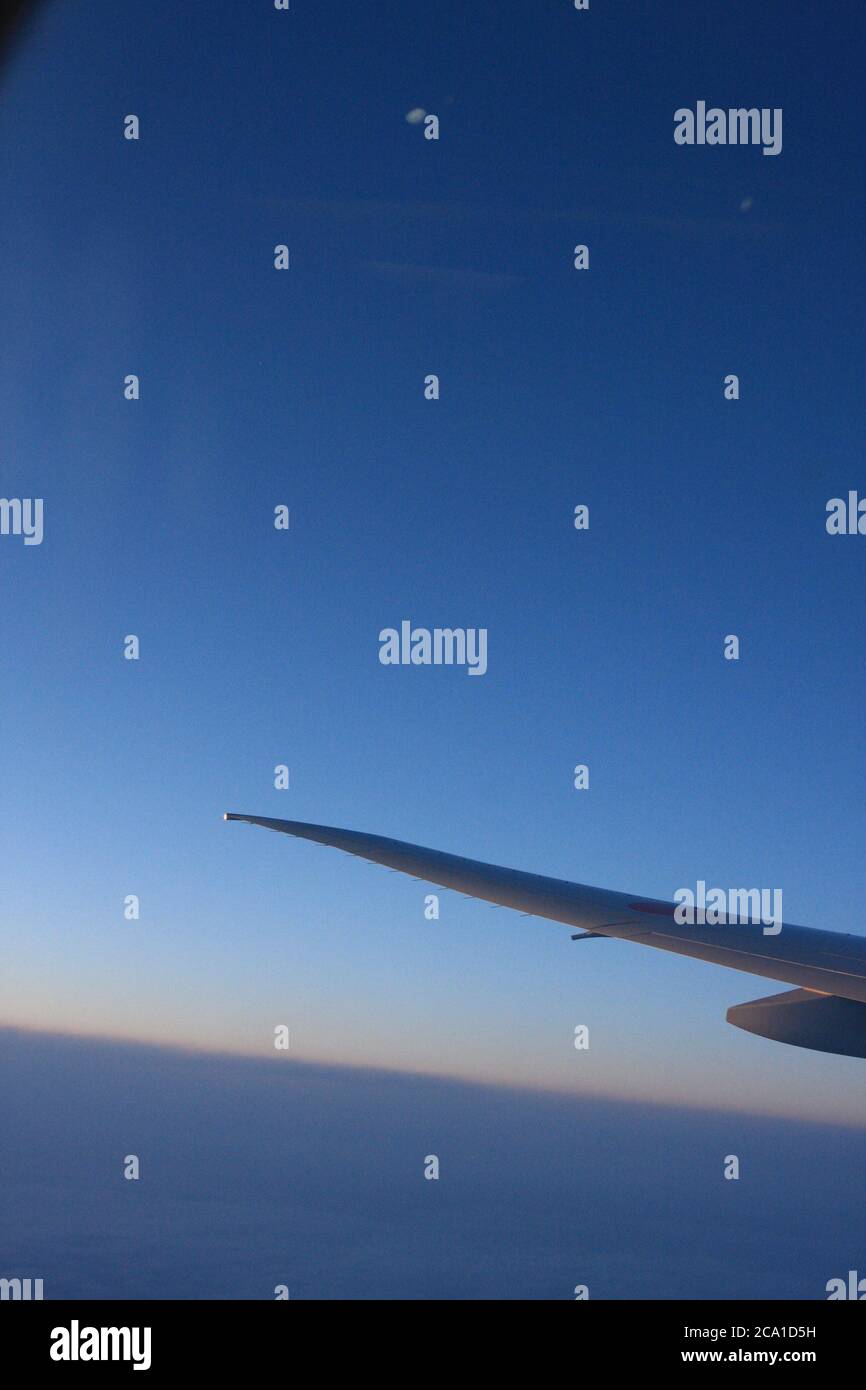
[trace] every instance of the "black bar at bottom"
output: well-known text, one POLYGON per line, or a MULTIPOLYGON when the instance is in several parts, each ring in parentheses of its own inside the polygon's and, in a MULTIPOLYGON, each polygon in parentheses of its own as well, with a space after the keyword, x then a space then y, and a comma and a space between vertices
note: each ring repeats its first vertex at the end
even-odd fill
POLYGON ((427 1379, 441 1365, 443 1375, 453 1374, 456 1364, 482 1358, 487 1379, 500 1362, 513 1375, 512 1356, 528 1354, 547 1363, 555 1352, 567 1356, 576 1375, 592 1356, 607 1369, 651 1373, 706 1365, 784 1367, 795 1365, 818 1370, 823 1377, 857 1360, 863 1336, 862 1315, 835 1302, 576 1302, 569 1307, 538 1303, 486 1302, 381 1304, 374 1302, 289 1301, 266 1302, 5 1302, 0 1305, 0 1329, 5 1365, 17 1364, 19 1376, 35 1372, 98 1375, 101 1369, 153 1377, 187 1371, 216 1376, 271 1365, 289 1374, 343 1365, 354 1377, 397 1362, 405 1375, 427 1379), (469 1339, 459 1357, 447 1335, 452 1329, 469 1339), (407 1331, 419 1340, 405 1344, 407 1331))

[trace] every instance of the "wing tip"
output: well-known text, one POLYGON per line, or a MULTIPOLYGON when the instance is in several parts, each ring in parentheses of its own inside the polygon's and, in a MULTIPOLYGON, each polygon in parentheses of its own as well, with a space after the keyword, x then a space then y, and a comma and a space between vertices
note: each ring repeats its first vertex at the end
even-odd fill
POLYGON ((252 825, 293 834, 300 834, 309 829, 315 830, 324 829, 324 827, 314 826, 308 826, 303 823, 244 813, 223 812, 223 821, 233 821, 244 822, 252 825))

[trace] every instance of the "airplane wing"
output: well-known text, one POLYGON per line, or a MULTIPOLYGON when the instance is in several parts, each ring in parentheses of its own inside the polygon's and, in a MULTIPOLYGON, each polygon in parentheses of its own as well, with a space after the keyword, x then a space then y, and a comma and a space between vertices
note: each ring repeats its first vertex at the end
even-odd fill
POLYGON ((866 937, 783 924, 776 935, 766 935, 760 923, 730 919, 719 925, 680 925, 675 919, 674 903, 593 887, 498 866, 384 837, 345 829, 237 813, 226 813, 225 820, 244 822, 330 846, 428 882, 499 905, 580 928, 583 935, 625 939, 798 986, 795 990, 730 1008, 727 1021, 759 1035, 822 1051, 866 1058, 866 937))

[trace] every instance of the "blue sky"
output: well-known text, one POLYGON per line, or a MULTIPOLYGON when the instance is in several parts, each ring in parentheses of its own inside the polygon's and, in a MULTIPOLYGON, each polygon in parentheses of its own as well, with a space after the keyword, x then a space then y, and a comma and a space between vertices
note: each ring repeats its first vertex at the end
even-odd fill
POLYGON ((2 1022, 268 1056, 275 1024, 289 1025, 295 1057, 573 1091, 862 1122, 860 1063, 776 1046, 727 1027, 726 1007, 769 992, 763 981, 613 942, 570 943, 568 930, 445 895, 439 923, 424 921, 422 886, 318 848, 221 822, 226 809, 349 825, 552 875, 665 898, 692 882, 782 887, 787 921, 863 931, 864 538, 826 535, 826 500, 862 486, 861 185, 857 10, 732 3, 703 7, 436 4, 176 7, 48 4, 4 75, 0 160, 6 197, 0 216, 2 495, 45 497, 44 544, 0 538, 4 837, 2 1022), (489 672, 381 667, 377 633, 401 621, 488 628, 489 672), (673 111, 697 101, 784 108, 784 151, 675 146, 673 111), (441 117, 438 143, 404 118, 417 105, 441 117), (141 637, 141 661, 122 660, 124 634, 141 637), (740 662, 721 659, 727 632, 741 636, 740 662), (141 922, 123 921, 126 894, 141 896, 141 922), (126 373, 141 375, 141 400, 122 399, 126 373), (574 244, 590 245, 590 271, 572 269, 574 244), (591 1025, 590 1053, 572 1048, 577 1023, 591 1025), (441 400, 423 400, 426 373, 441 375, 441 400), (291 507, 290 532, 272 530, 276 504, 291 507), (590 765, 590 790, 572 790, 576 762, 590 765), (141 140, 121 138, 127 113, 141 116, 141 140), (290 790, 273 790, 274 764, 289 764, 290 790), (590 505, 590 531, 572 528, 575 504, 590 505), (275 244, 290 246, 291 270, 273 270, 275 244), (723 400, 727 373, 740 375, 741 400, 723 400))

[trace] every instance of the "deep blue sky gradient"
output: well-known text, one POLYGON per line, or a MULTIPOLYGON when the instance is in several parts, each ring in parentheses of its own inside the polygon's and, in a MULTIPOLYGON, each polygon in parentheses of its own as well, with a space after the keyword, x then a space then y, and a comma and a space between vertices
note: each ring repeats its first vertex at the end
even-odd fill
POLYGON ((665 898, 689 883, 781 887, 788 921, 863 931, 865 538, 826 536, 826 499, 862 488, 862 9, 738 1, 703 6, 526 4, 296 2, 286 15, 264 3, 163 7, 85 0, 47 7, 6 71, 0 120, 1 493, 45 497, 44 545, 0 538, 4 845, 0 1017, 9 1024, 267 1054, 275 1024, 290 1025, 294 1056, 570 1090, 863 1122, 861 1064, 767 1044, 726 1027, 726 1006, 770 992, 762 981, 614 942, 572 946, 566 930, 445 895, 439 923, 424 922, 423 887, 319 849, 220 821, 225 809, 344 824, 545 873, 665 898), (489 673, 381 667, 377 633, 401 621, 489 629, 489 673), (672 113, 697 101, 784 108, 784 151, 676 147, 672 113), (403 119, 416 105, 440 115, 438 144, 403 119), (141 662, 122 661, 124 634, 141 636, 141 662), (125 894, 141 895, 141 923, 122 920, 125 894), (740 634, 740 663, 722 661, 725 633, 740 634), (590 791, 571 789, 574 763, 590 764, 590 791), (426 373, 441 374, 442 400, 422 399, 426 373), (126 373, 141 374, 141 401, 122 399, 126 373), (291 531, 272 530, 273 506, 290 505, 291 531), (590 245, 589 273, 571 268, 575 243, 590 245), (141 116, 140 142, 121 138, 126 113, 141 116), (590 1053, 571 1047, 577 1023, 591 1025, 590 1053), (592 508, 588 533, 570 525, 577 502, 592 508), (273 270, 273 247, 291 246, 291 271, 273 270), (740 375, 741 400, 722 399, 726 373, 740 375), (291 790, 273 790, 272 768, 290 766, 291 790))

